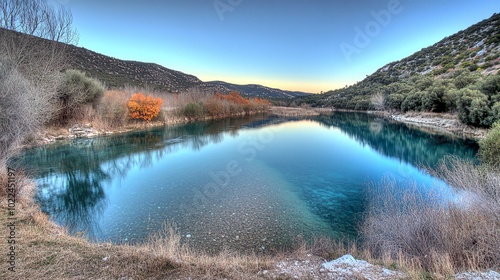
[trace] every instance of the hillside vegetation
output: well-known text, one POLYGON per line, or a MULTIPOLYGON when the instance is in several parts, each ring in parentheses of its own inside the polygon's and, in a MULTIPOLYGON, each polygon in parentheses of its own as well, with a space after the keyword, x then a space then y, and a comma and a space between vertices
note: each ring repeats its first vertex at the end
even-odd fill
POLYGON ((207 82, 203 82, 195 76, 161 66, 155 63, 147 63, 143 62, 122 60, 107 56, 81 47, 31 36, 2 28, 0 28, 0 37, 4 36, 17 37, 17 40, 24 40, 29 36, 31 41, 42 49, 50 45, 55 44, 59 48, 64 49, 67 62, 64 69, 73 69, 81 71, 105 84, 109 89, 120 89, 124 87, 133 87, 142 88, 153 91, 176 93, 194 89, 205 91, 212 93, 216 92, 226 94, 236 91, 247 97, 270 98, 282 98, 287 99, 299 96, 307 96, 309 93, 295 91, 290 91, 266 87, 261 85, 238 85, 219 81, 207 82))
POLYGON ((500 109, 500 79, 497 74, 500 67, 500 15, 495 13, 492 17, 444 39, 434 45, 424 49, 402 60, 387 64, 357 84, 341 89, 330 91, 324 94, 297 98, 292 101, 299 105, 303 103, 316 107, 331 107, 340 109, 363 110, 383 109, 407 111, 456 112, 464 123, 480 126, 489 126, 499 117, 500 109))

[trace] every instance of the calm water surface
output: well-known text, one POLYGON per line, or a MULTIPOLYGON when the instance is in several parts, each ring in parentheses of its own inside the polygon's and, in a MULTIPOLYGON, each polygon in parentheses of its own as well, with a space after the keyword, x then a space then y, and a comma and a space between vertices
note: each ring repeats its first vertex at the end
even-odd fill
POLYGON ((424 173, 415 166, 433 166, 448 153, 464 158, 473 158, 477 150, 475 142, 429 134, 409 128, 405 125, 385 121, 366 114, 337 113, 332 116, 324 116, 306 119, 291 119, 272 117, 243 118, 159 128, 152 130, 92 139, 76 139, 54 145, 27 150, 17 161, 34 174, 39 185, 36 196, 42 208, 55 222, 68 228, 71 234, 83 233, 92 240, 135 243, 144 241, 150 233, 158 231, 167 222, 176 224, 185 241, 198 248, 215 251, 225 247, 241 250, 268 250, 289 245, 299 236, 309 239, 313 236, 354 237, 367 203, 366 199, 371 182, 378 182, 387 176, 402 181, 415 181, 425 189, 448 190, 443 182, 424 173))

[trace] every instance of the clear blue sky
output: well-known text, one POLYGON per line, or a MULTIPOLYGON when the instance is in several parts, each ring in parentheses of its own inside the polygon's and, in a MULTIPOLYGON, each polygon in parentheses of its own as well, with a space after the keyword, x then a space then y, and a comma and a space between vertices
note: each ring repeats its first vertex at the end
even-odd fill
POLYGON ((50 0, 71 8, 75 26, 80 34, 79 46, 107 55, 121 59, 158 63, 166 67, 195 75, 203 81, 221 80, 239 84, 253 83, 290 90, 299 90, 316 93, 349 85, 361 80, 387 63, 401 59, 454 33, 491 16, 496 12, 500 12, 500 0, 479 0, 475 1, 455 0, 434 1, 428 0, 221 0, 50 0))

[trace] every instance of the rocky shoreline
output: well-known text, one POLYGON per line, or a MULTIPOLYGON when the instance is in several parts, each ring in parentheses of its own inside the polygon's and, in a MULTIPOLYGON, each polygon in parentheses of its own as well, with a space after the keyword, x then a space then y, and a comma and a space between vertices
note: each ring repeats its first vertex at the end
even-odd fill
MULTIPOLYGON (((382 113, 383 116, 389 119, 418 127, 422 129, 430 129, 430 132, 438 132, 468 138, 479 140, 485 137, 488 131, 487 129, 483 128, 472 127, 464 124, 459 121, 457 116, 452 114, 430 113, 382 113)), ((380 114, 380 112, 375 112, 375 114, 380 114)))
MULTIPOLYGON (((359 279, 381 280, 404 279, 413 279, 406 273, 401 271, 388 269, 380 265, 375 265, 363 260, 359 260, 348 254, 331 261, 327 261, 317 256, 309 254, 303 258, 291 259, 285 259, 277 263, 274 269, 266 270, 259 272, 259 276, 268 279, 338 279, 342 280, 359 279)), ((455 275, 450 279, 471 280, 495 280, 500 279, 500 274, 492 269, 484 272, 463 272, 455 275)), ((441 279, 439 275, 435 275, 437 279, 441 279)))
MULTIPOLYGON (((364 113, 373 114, 391 120, 407 124, 430 133, 435 133, 446 134, 466 138, 471 138, 477 140, 484 138, 489 130, 482 128, 476 128, 461 123, 456 115, 439 113, 420 113, 416 112, 404 113, 393 113, 385 111, 363 111, 364 113)), ((80 124, 75 124, 68 128, 56 128, 52 127, 48 128, 36 135, 20 148, 24 148, 49 144, 61 140, 79 138, 89 138, 124 133, 136 130, 141 130, 160 126, 171 125, 208 120, 210 119, 204 119, 196 120, 176 117, 178 118, 171 118, 167 121, 158 121, 146 123, 133 123, 126 126, 114 129, 107 129, 96 127, 92 123, 80 124)), ((317 116, 323 114, 330 114, 336 111, 329 108, 302 108, 278 107, 274 106, 269 110, 271 115, 287 117, 306 117, 317 116)))

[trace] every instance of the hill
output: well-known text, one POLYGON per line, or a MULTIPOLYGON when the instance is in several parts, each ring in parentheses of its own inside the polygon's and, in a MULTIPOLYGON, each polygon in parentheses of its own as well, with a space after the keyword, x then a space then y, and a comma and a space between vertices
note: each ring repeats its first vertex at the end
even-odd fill
POLYGON ((304 92, 294 91, 290 91, 273 88, 266 87, 261 85, 254 84, 246 85, 240 85, 232 84, 221 81, 212 81, 203 83, 200 87, 207 90, 215 92, 221 92, 236 91, 241 93, 244 95, 249 96, 269 99, 270 98, 291 98, 301 96, 305 96, 310 95, 304 92))
MULTIPOLYGON (((323 94, 297 98, 292 101, 298 105, 302 103, 310 104, 314 107, 332 107, 342 109, 362 110, 385 109, 407 111, 425 111, 440 112, 445 111, 462 113, 466 115, 471 112, 460 112, 471 109, 455 104, 464 93, 464 89, 475 90, 480 92, 467 93, 482 100, 483 105, 491 110, 497 100, 495 96, 500 95, 500 83, 496 89, 495 81, 488 81, 490 88, 486 84, 487 76, 492 74, 496 76, 500 68, 500 13, 495 15, 451 36, 445 38, 432 46, 425 48, 406 58, 387 64, 357 84, 341 89, 330 91, 323 94)), ((461 121, 479 124, 479 120, 472 121, 468 120, 469 116, 461 116, 461 121)), ((484 111, 479 118, 486 118, 491 117, 484 111)), ((487 126, 491 120, 483 124, 487 126)))
POLYGON ((97 53, 84 48, 67 45, 67 53, 69 57, 70 64, 70 68, 80 70, 85 72, 89 75, 105 83, 108 87, 117 88, 127 85, 142 87, 148 87, 157 90, 163 90, 173 92, 183 90, 202 83, 197 77, 173 70, 154 63, 146 63, 134 61, 127 61, 114 58, 97 53))
POLYGON ((65 48, 65 52, 68 57, 68 68, 84 71, 90 76, 104 82, 108 88, 120 88, 126 86, 133 86, 142 87, 154 90, 174 93, 193 88, 197 88, 222 93, 227 93, 231 91, 238 91, 244 96, 250 97, 273 98, 282 98, 286 99, 299 96, 306 96, 310 93, 300 92, 295 92, 271 88, 259 85, 237 85, 220 81, 212 82, 203 82, 195 76, 167 68, 157 64, 134 61, 121 60, 92 51, 85 48, 47 40, 0 28, 0 35, 8 35, 16 37, 21 40, 29 37, 34 43, 42 48, 50 44, 55 44, 60 48, 65 48))
POLYGON ((238 85, 220 81, 207 82, 203 82, 195 76, 183 73, 175 70, 169 69, 157 64, 122 60, 103 55, 83 48, 68 45, 68 53, 70 57, 71 68, 81 70, 98 79, 106 83, 107 86, 117 88, 127 85, 142 87, 147 87, 156 90, 171 92, 177 92, 192 88, 196 88, 209 91, 223 93, 227 93, 231 91, 238 91, 244 96, 250 97, 271 98, 291 98, 299 96, 306 96, 310 93, 289 91, 285 90, 271 88, 260 85, 238 85))

